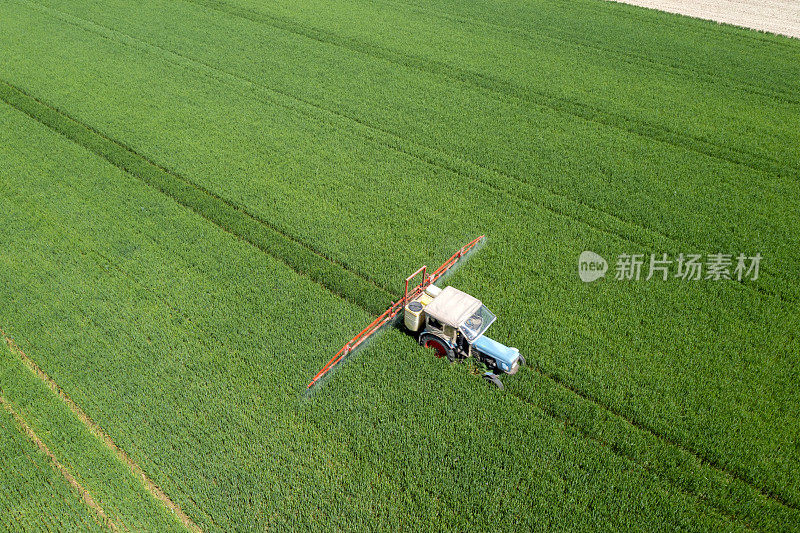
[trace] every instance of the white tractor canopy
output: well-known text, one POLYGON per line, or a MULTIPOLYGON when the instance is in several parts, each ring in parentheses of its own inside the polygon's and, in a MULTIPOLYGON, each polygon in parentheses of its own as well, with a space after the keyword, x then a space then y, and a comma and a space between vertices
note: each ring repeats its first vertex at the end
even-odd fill
POLYGON ((428 315, 446 325, 457 328, 478 312, 482 305, 481 301, 449 285, 441 291, 425 309, 425 311, 428 315))

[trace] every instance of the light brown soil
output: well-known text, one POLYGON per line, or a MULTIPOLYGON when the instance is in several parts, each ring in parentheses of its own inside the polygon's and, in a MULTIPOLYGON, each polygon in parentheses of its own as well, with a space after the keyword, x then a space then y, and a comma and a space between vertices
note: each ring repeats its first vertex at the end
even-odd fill
POLYGON ((800 0, 610 0, 689 16, 768 32, 796 38, 800 38, 800 0))

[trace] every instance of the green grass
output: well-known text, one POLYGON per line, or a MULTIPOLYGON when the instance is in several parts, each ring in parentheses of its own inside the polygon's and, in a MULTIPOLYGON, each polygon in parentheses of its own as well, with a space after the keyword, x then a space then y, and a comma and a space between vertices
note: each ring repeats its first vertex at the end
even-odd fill
POLYGON ((602 4, 591 0, 563 1, 498 2, 491 0, 464 1, 460 0, 435 0, 427 2, 409 1, 403 2, 433 18, 443 18, 493 27, 498 30, 528 37, 534 43, 537 39, 557 41, 567 46, 585 47, 599 51, 610 57, 622 57, 634 63, 650 63, 657 68, 681 72, 694 78, 710 80, 718 84, 737 86, 750 91, 772 94, 780 99, 796 100, 798 94, 796 80, 800 67, 795 61, 798 51, 790 39, 701 20, 695 20, 621 4, 602 4))
MULTIPOLYGON (((791 168, 796 169, 796 131, 782 119, 797 110, 770 97, 716 87, 715 99, 710 102, 696 97, 697 89, 708 87, 684 73, 667 72, 662 74, 650 64, 634 63, 614 53, 598 60, 598 51, 537 38, 533 40, 466 21, 455 22, 396 6, 387 18, 386 6, 378 3, 367 7, 346 2, 329 3, 324 7, 304 10, 294 1, 265 4, 257 0, 198 0, 199 4, 248 20, 359 53, 484 89, 489 99, 500 98, 520 101, 527 105, 543 106, 564 115, 581 117, 705 153, 718 152, 733 158, 730 148, 743 151, 741 160, 756 167, 781 168, 769 162, 784 157, 791 168), (714 123, 725 120, 727 131, 737 133, 734 137, 724 135, 714 123), (402 31, 392 31, 396 17, 403 17, 402 31)), ((799 58, 795 50, 784 55, 790 61, 799 58)))
MULTIPOLYGON (((348 175, 379 176, 398 173, 395 168, 387 171, 329 150, 320 156, 326 160, 305 171, 313 155, 287 149, 286 128, 303 147, 318 145, 313 133, 300 140, 298 129, 309 130, 308 118, 377 145, 390 147, 435 168, 423 170, 488 183, 528 202, 541 204, 591 225, 600 226, 648 247, 655 239, 660 247, 731 250, 752 252, 755 241, 774 259, 766 274, 781 277, 780 291, 796 298, 797 288, 784 282, 800 266, 790 244, 797 229, 796 166, 786 165, 766 173, 659 141, 642 134, 623 131, 547 107, 497 95, 439 74, 309 39, 260 23, 183 4, 147 4, 138 27, 114 20, 113 9, 97 7, 101 13, 84 15, 125 35, 56 12, 19 8, 60 35, 107 76, 117 77, 120 92, 106 90, 107 78, 98 78, 94 102, 86 102, 77 84, 92 83, 81 76, 83 65, 54 88, 44 69, 29 76, 40 77, 52 102, 151 156, 155 161, 191 178, 197 175, 203 185, 255 210, 263 202, 260 215, 307 241, 331 239, 332 230, 320 236, 322 223, 307 229, 279 218, 285 195, 299 196, 297 183, 320 174, 325 192, 343 185, 318 169, 333 157, 348 175), (227 141, 209 145, 199 138, 188 139, 180 133, 188 122, 227 141), (176 120, 166 124, 155 114, 142 124, 134 109, 154 106, 176 120), (146 75, 155 63, 175 74, 168 79, 148 79, 146 75), (219 102, 205 89, 193 94, 192 87, 203 87, 212 82, 226 98, 219 102), (115 68, 116 57, 125 57, 130 72, 115 68), (130 73, 141 72, 140 89, 128 94, 137 83, 130 73), (261 161, 252 159, 253 151, 270 155, 261 161), (129 131, 132 122, 141 124, 141 133, 129 131), (54 91, 66 91, 65 100, 55 99, 54 91), (152 139, 152 133, 164 129, 164 138, 152 139), (674 205, 682 205, 680 217, 673 214, 674 205), (259 53, 260 48, 281 51, 274 54, 259 53), (63 17, 85 30, 60 21, 63 17), (267 175, 270 190, 262 189, 267 175), (121 98, 127 106, 113 106, 121 98), (182 25, 188 17, 196 23, 182 25)), ((776 103, 766 98, 762 107, 748 106, 757 117, 732 130, 731 143, 775 114, 774 126, 793 131, 797 106, 779 112, 767 110, 776 103)), ((730 122, 725 116, 712 115, 714 109, 740 105, 744 93, 731 89, 714 94, 702 122, 714 125, 730 122)), ((56 44, 32 42, 24 48, 31 57, 40 49, 46 63, 66 52, 56 44)), ((342 201, 334 203, 309 191, 317 205, 335 215, 342 201)), ((357 249, 335 257, 349 265, 357 249)), ((725 143, 717 143, 715 150, 734 150, 725 143)), ((674 74, 668 84, 687 80, 674 74)), ((69 69, 70 57, 63 57, 64 69, 69 69)))
POLYGON ((0 39, 2 162, 1 319, 16 340, 203 528, 230 530, 252 525, 303 528, 321 520, 337 528, 381 526, 460 529, 598 528, 787 529, 798 522, 800 471, 796 441, 798 385, 797 133, 796 42, 600 2, 530 4, 436 2, 419 8, 400 3, 116 2, 24 1, 2 7, 9 29, 0 39), (396 330, 386 333, 354 357, 308 397, 301 392, 315 371, 399 291, 402 278, 422 263, 434 266, 481 232, 489 241, 449 282, 478 296, 500 315, 491 336, 520 348, 534 367, 508 379, 506 393, 490 390, 464 366, 436 362, 396 330), (758 282, 579 283, 575 271, 578 254, 586 248, 610 258, 622 252, 761 252, 766 258, 758 282))
POLYGON ((5 161, 12 167, 26 161, 32 146, 48 148, 49 157, 24 167, 29 180, 25 193, 4 201, 3 224, 19 237, 4 246, 4 279, 25 282, 3 294, 7 316, 21 345, 204 528, 232 529, 249 525, 307 527, 321 520, 341 528, 402 524, 412 527, 530 527, 547 523, 586 528, 614 525, 621 528, 652 521, 699 529, 727 527, 725 518, 632 462, 577 433, 516 397, 494 392, 460 366, 448 367, 420 352, 413 342, 397 332, 387 333, 308 398, 301 393, 308 378, 357 323, 364 323, 366 314, 165 197, 6 107, 3 124, 14 155, 5 161), (631 490, 641 495, 625 515, 609 512, 631 490), (143 210, 172 224, 132 225, 143 210), (25 312, 29 301, 41 304, 36 317, 25 312), (517 472, 494 487, 492 479, 504 472, 517 472), (83 216, 103 204, 100 219, 83 216), (154 283, 166 271, 177 277, 154 283), (140 265, 136 273, 125 270, 130 263, 140 265), (44 299, 56 290, 58 299, 44 299))
MULTIPOLYGON (((116 526, 130 530, 179 531, 182 526, 145 489, 139 479, 83 425, 64 403, 53 394, 3 341, 0 347, 0 381, 4 398, 54 455, 56 459, 92 497, 116 526)), ((84 503, 83 498, 51 464, 51 460, 23 433, 19 425, 5 409, 0 408, 1 446, 3 450, 4 467, 0 473, 0 487, 4 496, 0 504, 1 528, 4 524, 10 531, 29 530, 67 530, 106 529, 104 520, 84 503)))
POLYGON ((0 500, 0 513, 2 517, 0 524, 1 531, 27 530, 53 530, 78 527, 87 531, 102 531, 102 527, 88 507, 84 506, 81 497, 51 465, 48 457, 36 447, 18 427, 12 415, 4 409, 0 409, 0 449, 3 459, 3 467, 0 471, 0 489, 2 493, 0 500))

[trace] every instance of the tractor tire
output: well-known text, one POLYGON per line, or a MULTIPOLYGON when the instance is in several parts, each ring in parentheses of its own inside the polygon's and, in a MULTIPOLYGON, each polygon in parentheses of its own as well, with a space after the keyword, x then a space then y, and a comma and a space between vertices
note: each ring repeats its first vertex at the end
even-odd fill
POLYGON ((450 362, 454 362, 456 359, 453 349, 437 336, 428 334, 423 334, 420 338, 419 343, 424 347, 433 349, 436 357, 439 358, 446 357, 450 362))
POLYGON ((488 373, 483 374, 483 378, 490 383, 496 386, 499 389, 503 391, 504 387, 498 376, 490 372, 486 372, 488 373))

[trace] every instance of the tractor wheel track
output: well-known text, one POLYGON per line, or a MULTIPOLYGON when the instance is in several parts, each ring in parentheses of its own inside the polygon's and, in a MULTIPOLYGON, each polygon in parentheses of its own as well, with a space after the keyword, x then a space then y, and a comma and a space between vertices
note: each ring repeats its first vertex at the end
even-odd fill
POLYGON ((201 528, 195 524, 169 496, 154 483, 131 457, 113 441, 109 435, 76 403, 59 387, 57 383, 36 364, 14 341, 4 330, 0 328, 0 334, 12 352, 16 354, 30 371, 34 373, 51 391, 63 401, 72 412, 87 428, 93 434, 100 439, 103 444, 113 452, 118 459, 126 465, 137 479, 141 480, 147 490, 158 500, 177 516, 183 525, 189 530, 195 532, 202 532, 201 528))
MULTIPOLYGON (((31 440, 41 452, 47 456, 53 467, 80 496, 85 505, 91 509, 97 516, 102 524, 115 533, 119 532, 120 528, 92 495, 57 458, 26 421, 13 407, 0 390, 0 404, 6 412, 12 416, 17 425, 19 430, 31 440)), ((3 334, 4 339, 12 350, 13 342, 3 334)))

